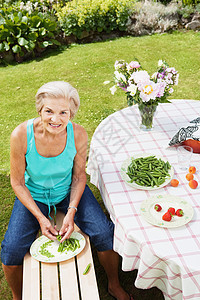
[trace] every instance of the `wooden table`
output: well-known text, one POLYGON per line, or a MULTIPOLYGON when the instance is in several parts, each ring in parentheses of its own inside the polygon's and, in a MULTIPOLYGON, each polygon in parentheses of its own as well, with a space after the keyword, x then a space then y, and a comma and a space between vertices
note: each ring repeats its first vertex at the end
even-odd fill
POLYGON ((127 271, 138 269, 138 273, 135 283, 136 287, 144 289, 156 286, 163 292, 165 299, 181 300, 186 299, 200 299, 200 154, 192 154, 192 165, 196 165, 197 171, 195 178, 199 183, 199 187, 194 190, 190 188, 185 177, 187 172, 180 170, 177 161, 176 147, 168 147, 168 143, 181 127, 186 126, 189 122, 200 116, 200 101, 188 100, 172 100, 172 104, 160 104, 157 109, 153 131, 144 132, 139 129, 138 123, 139 115, 137 106, 125 108, 107 117, 97 128, 92 138, 87 171, 90 175, 90 181, 99 188, 104 202, 115 225, 114 248, 122 257, 122 270, 127 271), (179 187, 175 188, 169 184, 160 190, 148 191, 132 188, 123 181, 120 172, 123 161, 135 154, 144 152, 162 156, 170 162, 174 169, 174 177, 180 181, 179 187), (175 228, 163 228, 149 224, 141 215, 140 207, 143 201, 156 194, 178 196, 190 203, 194 210, 194 216, 188 224, 175 228))

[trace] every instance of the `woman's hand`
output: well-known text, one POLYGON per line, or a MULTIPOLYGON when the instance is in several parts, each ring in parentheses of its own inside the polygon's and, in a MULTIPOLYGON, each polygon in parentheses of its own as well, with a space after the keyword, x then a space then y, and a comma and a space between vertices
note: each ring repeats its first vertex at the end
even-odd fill
POLYGON ((64 217, 62 226, 59 232, 59 233, 62 237, 61 241, 60 241, 61 243, 65 240, 70 238, 71 235, 74 230, 74 217, 75 213, 70 210, 69 210, 66 216, 64 217))
POLYGON ((50 239, 51 240, 56 240, 56 236, 58 235, 58 231, 52 226, 49 220, 45 217, 38 223, 40 223, 40 227, 43 235, 44 235, 50 239))

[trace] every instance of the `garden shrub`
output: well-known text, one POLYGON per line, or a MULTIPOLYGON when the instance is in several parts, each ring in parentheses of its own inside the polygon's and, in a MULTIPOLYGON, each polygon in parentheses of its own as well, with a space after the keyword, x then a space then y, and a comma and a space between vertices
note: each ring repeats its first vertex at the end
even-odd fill
POLYGON ((73 0, 69 2, 63 7, 60 7, 60 5, 55 6, 55 7, 60 25, 64 31, 66 36, 73 35, 79 39, 81 38, 84 32, 106 32, 108 33, 115 30, 125 31, 127 27, 127 21, 130 14, 131 9, 133 9, 133 0, 73 0))
POLYGON ((61 5, 61 6, 65 5, 65 3, 70 1, 72 0, 17 0, 19 1, 13 0, 0 0, 0 7, 9 7, 18 6, 22 3, 24 6, 33 4, 34 6, 39 7, 45 7, 49 9, 51 9, 53 3, 56 4, 54 3, 61 5))
POLYGON ((196 6, 199 2, 200 4, 200 0, 182 0, 182 4, 185 6, 196 6))
POLYGON ((129 20, 128 31, 129 34, 137 36, 155 33, 161 33, 172 30, 177 28, 178 22, 178 5, 175 3, 171 3, 166 6, 158 2, 148 1, 142 2, 138 2, 135 7, 135 11, 129 20))
POLYGON ((18 11, 12 8, 4 8, 0 10, 0 58, 5 60, 8 56, 10 61, 12 58, 18 61, 22 61, 25 57, 31 54, 37 54, 43 51, 48 47, 54 45, 59 46, 60 44, 56 39, 58 32, 58 27, 56 21, 50 18, 46 18, 44 14, 40 13, 41 12, 29 15, 26 11, 18 11))

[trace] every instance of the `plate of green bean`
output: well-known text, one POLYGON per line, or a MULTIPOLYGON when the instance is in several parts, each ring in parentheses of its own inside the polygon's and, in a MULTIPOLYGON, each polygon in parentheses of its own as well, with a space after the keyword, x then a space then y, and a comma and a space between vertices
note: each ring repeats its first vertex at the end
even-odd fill
POLYGON ((75 256, 81 252, 84 248, 86 243, 84 236, 78 232, 73 232, 69 239, 61 243, 60 242, 61 237, 59 236, 58 235, 57 240, 53 241, 49 239, 45 236, 43 235, 36 239, 31 246, 30 251, 31 256, 37 260, 44 262, 52 263, 64 261, 69 259, 75 256))
POLYGON ((146 153, 139 153, 131 157, 130 157, 124 161, 121 167, 121 176, 124 181, 133 188, 145 190, 154 190, 159 189, 165 186, 170 182, 173 177, 174 173, 174 169, 166 159, 160 156, 146 153))

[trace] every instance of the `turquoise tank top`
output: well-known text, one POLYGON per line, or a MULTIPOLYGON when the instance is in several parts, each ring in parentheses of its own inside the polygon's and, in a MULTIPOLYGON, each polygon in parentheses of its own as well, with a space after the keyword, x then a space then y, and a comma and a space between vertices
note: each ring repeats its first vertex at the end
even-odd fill
POLYGON ((49 211, 52 204, 54 206, 60 202, 69 194, 72 180, 72 171, 74 158, 77 152, 75 146, 73 126, 69 120, 66 130, 67 130, 67 139, 65 148, 62 153, 57 156, 53 157, 44 157, 40 155, 37 151, 35 143, 33 123, 34 119, 29 119, 27 125, 27 151, 25 156, 26 160, 25 180, 25 184, 29 190, 34 200, 41 202, 49 206, 49 211))

